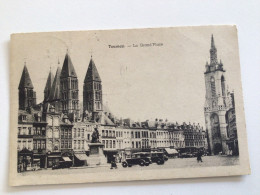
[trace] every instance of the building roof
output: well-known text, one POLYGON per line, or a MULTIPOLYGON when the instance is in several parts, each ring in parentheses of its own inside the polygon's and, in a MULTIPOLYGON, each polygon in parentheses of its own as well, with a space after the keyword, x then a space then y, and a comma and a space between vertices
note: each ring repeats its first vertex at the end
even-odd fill
POLYGON ((92 58, 92 56, 88 67, 88 69, 84 80, 84 84, 85 83, 89 81, 100 81, 101 83, 101 79, 99 75, 98 71, 92 58))
POLYGON ((44 94, 45 92, 48 96, 44 98, 46 99, 45 100, 49 99, 48 98, 48 97, 50 94, 52 86, 54 80, 54 76, 51 71, 52 70, 50 70, 46 83, 44 91, 44 94))
POLYGON ((99 123, 102 125, 116 125, 110 120, 112 119, 109 119, 107 115, 102 112, 101 116, 98 122, 99 123))
POLYGON ((51 89, 51 92, 49 96, 48 101, 60 100, 59 99, 61 98, 60 89, 60 77, 61 71, 60 67, 58 67, 56 73, 51 89))
POLYGON ((77 77, 77 74, 76 73, 70 57, 68 53, 66 53, 63 65, 61 72, 61 78, 72 77, 77 77))
POLYGON ((20 81, 19 86, 18 90, 19 89, 25 88, 29 88, 33 89, 33 85, 31 79, 27 68, 25 64, 24 67, 20 81))

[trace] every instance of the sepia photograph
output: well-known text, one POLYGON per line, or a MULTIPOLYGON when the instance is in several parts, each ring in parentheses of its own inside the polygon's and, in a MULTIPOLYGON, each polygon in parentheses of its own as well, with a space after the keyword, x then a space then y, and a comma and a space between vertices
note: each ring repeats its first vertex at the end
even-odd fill
POLYGON ((137 29, 79 31, 32 33, 11 34, 10 79, 11 106, 10 111, 10 158, 9 181, 10 186, 53 184, 78 183, 186 178, 241 175, 250 174, 246 129, 240 68, 238 39, 236 26, 221 26, 178 27, 137 29))

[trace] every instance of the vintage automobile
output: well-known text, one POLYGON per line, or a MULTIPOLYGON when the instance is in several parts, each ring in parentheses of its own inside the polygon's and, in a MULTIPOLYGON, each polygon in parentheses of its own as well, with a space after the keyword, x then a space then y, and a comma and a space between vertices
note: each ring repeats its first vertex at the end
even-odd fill
POLYGON ((180 158, 191 158, 195 156, 191 153, 181 153, 180 156, 180 158))
POLYGON ((144 152, 137 152, 139 153, 135 153, 125 159, 126 160, 122 162, 122 165, 124 168, 128 166, 129 167, 133 166, 131 165, 149 166, 149 165, 151 162, 151 160, 150 153, 144 152))
POLYGON ((165 160, 166 157, 167 159, 168 161, 168 159, 164 154, 163 152, 151 152, 151 159, 152 163, 158 163, 156 164, 160 165, 164 164, 165 160))

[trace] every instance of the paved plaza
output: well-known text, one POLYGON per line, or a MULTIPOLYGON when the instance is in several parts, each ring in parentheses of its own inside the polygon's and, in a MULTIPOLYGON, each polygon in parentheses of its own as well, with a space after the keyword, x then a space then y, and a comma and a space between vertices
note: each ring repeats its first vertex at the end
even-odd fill
POLYGON ((67 174, 88 173, 101 172, 116 171, 137 170, 143 170, 164 169, 182 168, 201 167, 222 166, 238 165, 239 163, 239 157, 237 156, 204 156, 206 157, 202 157, 203 162, 202 163, 198 163, 196 158, 183 158, 170 159, 166 161, 164 165, 158 165, 154 163, 147 166, 142 167, 138 165, 136 165, 131 167, 123 168, 121 164, 122 163, 117 163, 118 168, 116 169, 111 170, 110 168, 110 164, 107 164, 107 166, 99 167, 87 167, 89 166, 81 167, 72 167, 68 169, 58 169, 54 170, 50 169, 44 169, 36 171, 29 171, 21 173, 20 174, 25 176, 28 175, 40 175, 51 174, 60 175, 67 174))

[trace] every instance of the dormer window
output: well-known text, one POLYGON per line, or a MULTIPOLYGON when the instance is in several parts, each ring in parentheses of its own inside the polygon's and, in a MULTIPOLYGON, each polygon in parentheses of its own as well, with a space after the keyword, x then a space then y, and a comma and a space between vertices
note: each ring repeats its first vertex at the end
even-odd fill
POLYGON ((22 115, 22 117, 21 115, 22 121, 26 121, 27 120, 27 116, 26 115, 22 115))

